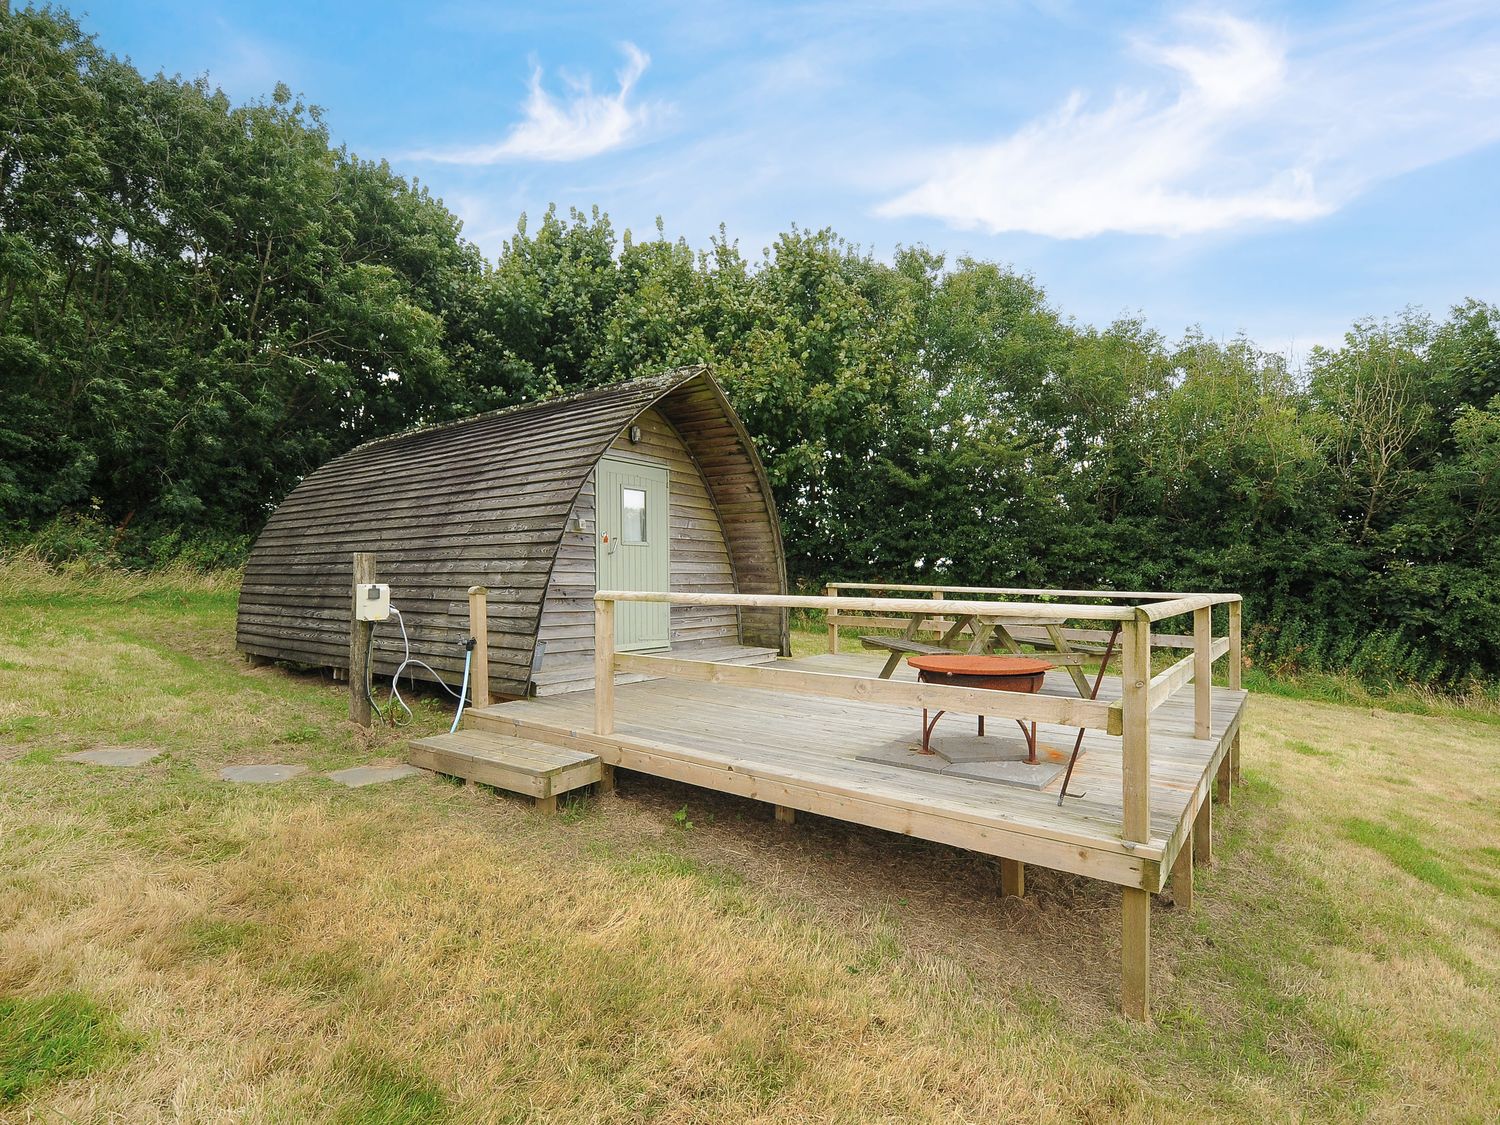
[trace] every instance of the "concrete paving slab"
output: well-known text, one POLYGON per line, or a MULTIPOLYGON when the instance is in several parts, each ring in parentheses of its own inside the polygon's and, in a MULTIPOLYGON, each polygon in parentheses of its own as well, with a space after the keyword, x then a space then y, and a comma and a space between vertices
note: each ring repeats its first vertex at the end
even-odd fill
POLYGON ((329 780, 350 787, 358 787, 398 780, 421 774, 423 771, 416 767, 406 764, 387 766, 359 766, 331 772, 326 775, 329 780))
POLYGON ((307 772, 307 767, 299 765, 275 764, 232 766, 221 769, 218 775, 222 780, 239 783, 271 783, 285 781, 307 772))
POLYGON ((122 747, 106 747, 92 750, 67 754, 62 756, 60 760, 86 764, 115 767, 136 767, 146 764, 165 752, 159 748, 141 747, 132 748, 122 747))
MULTIPOLYGON (((1026 744, 1017 731, 1014 737, 947 735, 943 740, 961 761, 950 761, 941 753, 920 754, 917 739, 891 743, 873 748, 870 752, 857 755, 858 760, 980 781, 1040 790, 1057 780, 1065 769, 1068 754, 1044 743, 1039 744, 1039 754, 1043 760, 1034 765, 1025 762, 1026 744), (964 751, 976 754, 981 747, 969 746, 953 747, 954 742, 981 743, 988 760, 975 760, 964 751)), ((934 737, 933 746, 938 747, 938 740, 934 737)))

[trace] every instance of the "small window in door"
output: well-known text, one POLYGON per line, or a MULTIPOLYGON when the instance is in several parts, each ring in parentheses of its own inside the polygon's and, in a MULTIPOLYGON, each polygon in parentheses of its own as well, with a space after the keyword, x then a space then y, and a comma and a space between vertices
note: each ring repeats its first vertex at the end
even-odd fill
POLYGON ((624 487, 622 491, 622 542, 626 544, 643 544, 647 542, 646 490, 624 487))

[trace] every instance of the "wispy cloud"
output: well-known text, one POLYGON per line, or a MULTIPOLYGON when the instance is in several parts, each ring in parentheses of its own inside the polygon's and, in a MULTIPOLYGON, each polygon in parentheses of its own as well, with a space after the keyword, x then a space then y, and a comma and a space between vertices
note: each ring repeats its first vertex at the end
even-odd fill
POLYGON ((533 70, 522 117, 502 140, 481 144, 423 151, 411 154, 413 158, 453 164, 484 165, 523 160, 556 162, 577 161, 623 147, 636 140, 660 107, 630 100, 633 90, 650 63, 649 56, 628 41, 622 45, 627 64, 617 73, 618 89, 613 93, 594 93, 589 78, 568 82, 569 90, 562 98, 549 93, 542 84, 543 72, 539 66, 533 70))
POLYGON ((880 216, 932 216, 956 228, 1029 232, 1057 238, 1084 238, 1108 232, 1182 236, 1260 223, 1305 221, 1332 213, 1372 183, 1500 139, 1500 85, 1495 82, 1496 47, 1462 34, 1469 5, 1449 4, 1422 12, 1399 5, 1358 27, 1344 27, 1320 41, 1292 42, 1272 27, 1224 14, 1197 12, 1176 19, 1170 39, 1133 41, 1134 53, 1170 80, 1170 92, 1141 88, 1120 91, 1097 109, 1088 94, 1075 92, 1057 109, 997 141, 911 156, 932 170, 923 180, 876 208, 880 216))

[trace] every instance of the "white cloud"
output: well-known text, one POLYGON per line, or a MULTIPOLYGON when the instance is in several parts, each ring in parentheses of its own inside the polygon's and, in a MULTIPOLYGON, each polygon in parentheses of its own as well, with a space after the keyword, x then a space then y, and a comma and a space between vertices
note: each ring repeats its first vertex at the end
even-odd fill
POLYGON ((453 164, 484 165, 523 160, 559 162, 580 160, 626 146, 637 138, 658 109, 649 103, 631 103, 632 91, 649 64, 649 57, 631 42, 622 44, 627 63, 617 74, 618 90, 611 94, 594 94, 589 79, 570 82, 568 95, 558 98, 543 88, 541 67, 533 70, 523 116, 502 140, 479 145, 412 153, 413 158, 453 164))
POLYGON ((925 215, 962 229, 1029 232, 1057 238, 1082 238, 1112 232, 1173 236, 1197 234, 1257 223, 1307 221, 1333 212, 1372 183, 1500 139, 1500 86, 1491 81, 1496 47, 1463 31, 1470 6, 1450 4, 1419 13, 1400 5, 1357 27, 1335 28, 1303 45, 1266 26, 1223 14, 1196 13, 1178 18, 1171 41, 1135 41, 1136 54, 1172 80, 1169 94, 1142 88, 1118 92, 1102 107, 1076 91, 1056 110, 996 141, 910 156, 931 170, 925 178, 876 209, 883 216, 925 215))

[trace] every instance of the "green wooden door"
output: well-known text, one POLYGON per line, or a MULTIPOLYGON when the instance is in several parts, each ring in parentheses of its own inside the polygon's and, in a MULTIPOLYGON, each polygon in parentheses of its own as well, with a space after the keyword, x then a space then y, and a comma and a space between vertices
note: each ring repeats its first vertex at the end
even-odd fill
MULTIPOLYGON (((670 577, 669 520, 669 478, 666 466, 608 457, 601 459, 596 472, 597 582, 598 590, 642 590, 668 592, 670 577)), ((669 605, 646 603, 618 603, 616 611, 616 648, 622 651, 669 648, 669 605)))

